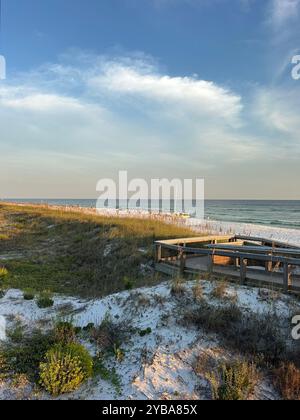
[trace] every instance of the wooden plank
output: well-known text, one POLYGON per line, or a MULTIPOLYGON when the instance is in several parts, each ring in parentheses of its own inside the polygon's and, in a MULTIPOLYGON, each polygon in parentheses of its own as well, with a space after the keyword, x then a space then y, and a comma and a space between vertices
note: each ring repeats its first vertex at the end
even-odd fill
POLYGON ((255 247, 248 246, 244 246, 224 244, 210 244, 205 246, 206 248, 213 249, 221 249, 228 250, 226 249, 244 252, 268 253, 279 254, 291 255, 291 256, 295 255, 300 257, 300 249, 273 248, 264 246, 253 246, 255 247))
MULTIPOLYGON (((243 252, 228 250, 219 250, 204 248, 194 248, 186 247, 184 251, 188 254, 207 255, 215 255, 228 257, 235 258, 235 257, 255 260, 256 259, 259 261, 270 261, 283 263, 287 263, 291 265, 300 266, 300 259, 275 255, 269 256, 271 255, 248 253, 246 250, 243 252)), ((173 245, 163 245, 163 249, 164 248, 177 251, 182 247, 180 247, 173 245)))
POLYGON ((236 240, 237 239, 244 240, 248 240, 263 243, 265 243, 281 247, 288 248, 300 249, 300 247, 296 245, 290 244, 288 244, 284 242, 271 239, 257 237, 253 237, 244 235, 235 235, 236 240))
POLYGON ((228 241, 233 238, 233 235, 227 235, 221 236, 215 235, 213 236, 211 235, 209 236, 194 237, 188 238, 182 238, 166 240, 156 241, 156 243, 158 243, 168 245, 189 244, 210 242, 215 240, 220 241, 228 241))

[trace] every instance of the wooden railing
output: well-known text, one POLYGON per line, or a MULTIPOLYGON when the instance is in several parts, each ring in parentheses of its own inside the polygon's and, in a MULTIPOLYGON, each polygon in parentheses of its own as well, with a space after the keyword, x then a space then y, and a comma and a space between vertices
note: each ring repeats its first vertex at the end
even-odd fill
MULTIPOLYGON (((186 239, 180 239, 155 242, 155 260, 157 264, 164 263, 171 264, 175 264, 182 276, 185 272, 187 259, 195 257, 208 257, 208 271, 213 272, 215 266, 214 261, 216 257, 226 257, 235 263, 231 264, 239 269, 241 283, 245 283, 247 278, 248 261, 255 262, 265 267, 266 273, 272 274, 274 267, 280 268, 282 273, 282 283, 285 293, 290 290, 292 283, 292 268, 300 267, 300 248, 295 246, 284 244, 280 242, 259 238, 236 236, 228 236, 218 237, 205 237, 186 239), (247 246, 240 244, 240 240, 259 242, 262 244, 272 244, 272 247, 258 244, 253 246, 247 246)), ((300 286, 300 277, 299 279, 299 288, 300 286)))

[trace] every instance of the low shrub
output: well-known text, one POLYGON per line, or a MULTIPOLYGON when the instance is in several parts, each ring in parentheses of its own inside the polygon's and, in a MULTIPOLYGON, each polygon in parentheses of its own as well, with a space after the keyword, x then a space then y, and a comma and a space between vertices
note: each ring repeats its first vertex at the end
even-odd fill
POLYGON ((143 337, 152 333, 152 329, 149 327, 143 330, 140 330, 139 334, 141 338, 142 337, 143 337))
POLYGON ((292 363, 282 363, 280 367, 274 372, 274 383, 281 395, 284 400, 300 400, 300 370, 292 363))
POLYGON ((193 298, 196 303, 200 303, 204 298, 204 292, 203 285, 202 285, 199 280, 194 287, 193 285, 192 291, 193 295, 193 298))
POLYGON ((284 360, 287 352, 287 340, 283 333, 281 320, 274 314, 263 314, 243 313, 236 304, 232 303, 219 307, 204 302, 195 309, 186 312, 183 321, 186 323, 191 323, 208 332, 218 333, 220 337, 225 345, 244 354, 248 354, 252 357, 262 356, 262 361, 267 364, 275 365, 282 360, 284 360))
POLYGON ((0 267, 0 279, 2 278, 6 278, 4 277, 8 276, 9 272, 8 271, 5 267, 0 267))
POLYGON ((3 345, 3 352, 5 355, 7 365, 12 372, 16 374, 25 374, 33 382, 37 380, 39 376, 39 363, 43 360, 46 353, 55 343, 54 338, 52 333, 43 334, 40 330, 35 330, 32 334, 23 336, 20 343, 14 344, 7 343, 3 345))
POLYGON ((9 236, 5 234, 0 234, 0 241, 5 241, 9 240, 9 236))
POLYGON ((171 293, 173 296, 180 297, 184 296, 186 292, 186 289, 182 279, 181 278, 177 278, 173 280, 171 288, 171 293))
POLYGON ((9 371, 9 367, 6 355, 4 350, 0 348, 0 381, 6 379, 8 375, 9 371))
POLYGON ((25 327, 24 326, 21 322, 17 322, 13 328, 9 330, 8 329, 7 335, 10 340, 14 343, 21 343, 23 338, 24 334, 25 327))
POLYGON ((101 352, 108 352, 114 354, 115 352, 115 348, 120 348, 122 343, 125 339, 127 335, 128 331, 127 332, 127 327, 121 324, 114 323, 111 318, 107 315, 102 322, 100 326, 96 327, 95 326, 91 332, 91 337, 98 347, 101 352))
POLYGON ((121 363, 123 361, 125 357, 125 353, 123 349, 117 345, 115 343, 114 348, 114 355, 116 359, 117 362, 121 363))
POLYGON ((216 299, 225 299, 227 295, 227 293, 228 283, 225 281, 218 281, 218 282, 214 288, 211 293, 212 297, 216 299))
POLYGON ((22 389, 29 385, 30 384, 30 380, 29 382, 27 375, 23 374, 16 374, 12 376, 11 386, 14 388, 18 389, 22 389))
POLYGON ((54 335, 55 341, 56 343, 65 345, 73 343, 76 341, 76 331, 74 326, 69 322, 59 322, 55 325, 54 330, 54 335))
POLYGON ((135 281, 131 279, 126 276, 123 279, 123 283, 126 291, 127 290, 133 290, 135 286, 135 281))
POLYGON ((121 381, 119 376, 114 368, 110 370, 109 369, 105 367, 103 356, 101 353, 98 353, 94 359, 94 375, 97 376, 99 375, 102 380, 108 381, 113 385, 116 390, 116 391, 119 395, 121 392, 121 381))
POLYGON ((230 364, 223 364, 218 368, 217 372, 209 373, 207 376, 211 386, 213 399, 218 400, 247 400, 251 394, 253 392, 259 378, 256 367, 254 364, 241 361, 236 361, 230 364))
POLYGON ((223 307, 216 307, 207 303, 203 302, 200 306, 194 309, 185 313, 184 320, 187 323, 192 323, 208 332, 222 333, 226 333, 226 331, 230 326, 230 325, 238 323, 242 318, 242 313, 238 306, 233 304, 223 307))
POLYGON ((0 289, 0 299, 4 298, 6 293, 6 290, 0 289))
POLYGON ((93 331, 93 330, 95 326, 95 325, 94 323, 90 323, 88 324, 81 329, 85 332, 89 332, 93 331))
MULTIPOLYGON (((263 361, 267 364, 277 365, 281 360, 285 359, 287 351, 287 339, 284 335, 283 331, 281 327, 282 323, 276 314, 245 314, 242 319, 241 322, 234 326, 232 325, 226 332, 226 342, 234 347, 242 353, 248 354, 252 356, 262 355, 263 361)), ((284 331, 288 331, 287 327, 284 331)))
POLYGON ((40 384, 50 393, 54 396, 56 396, 73 391, 79 388, 83 381, 92 376, 93 370, 93 360, 86 349, 82 345, 73 343, 65 346, 57 345, 48 351, 45 357, 45 362, 40 364, 40 384))
POLYGON ((43 309, 51 307, 54 305, 53 296, 51 292, 48 291, 44 291, 40 293, 37 300, 37 306, 41 309, 43 309))
POLYGON ((35 293, 33 289, 28 289, 30 288, 26 289, 25 288, 23 295, 24 300, 31 301, 29 300, 34 300, 35 296, 35 293))

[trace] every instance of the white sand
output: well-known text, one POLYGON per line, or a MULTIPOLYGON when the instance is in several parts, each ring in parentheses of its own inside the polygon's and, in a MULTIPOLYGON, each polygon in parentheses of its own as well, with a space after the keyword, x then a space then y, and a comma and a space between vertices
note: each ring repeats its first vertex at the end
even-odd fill
MULTIPOLYGON (((208 385, 195 375, 193 364, 197 355, 207 353, 217 356, 224 353, 215 336, 201 333, 191 326, 185 327, 177 322, 188 305, 192 305, 192 282, 186 283, 186 298, 179 301, 170 292, 171 283, 168 282, 155 287, 120 293, 101 299, 85 301, 78 299, 56 296, 54 308, 48 309, 39 309, 34 301, 24 301, 21 291, 10 290, 0 302, 0 317, 6 318, 8 326, 12 326, 13 318, 20 321, 28 328, 51 325, 51 320, 56 319, 63 307, 68 309, 69 315, 77 326, 84 326, 91 322, 99 325, 107 313, 116 321, 118 320, 132 325, 137 331, 151 328, 152 333, 143 337, 135 332, 122 347, 125 351, 125 360, 119 364, 112 356, 107 362, 107 367, 116 369, 121 381, 121 391, 120 395, 111 384, 98 378, 87 383, 74 393, 63 397, 73 399, 153 399, 176 398, 207 398, 208 385)), ((282 296, 275 300, 265 301, 260 298, 258 289, 230 286, 227 293, 237 295, 239 305, 243 311, 266 313, 274 311, 284 317, 288 317, 291 311, 300 310, 300 304, 291 297, 282 296)), ((276 393, 262 382, 257 390, 257 398, 275 398, 276 393)), ((16 398, 16 391, 10 388, 6 382, 0 385, 0 398, 16 398)), ((214 283, 204 281, 203 286, 208 300, 216 305, 223 304, 211 298, 210 293, 214 283)), ((26 388, 25 397, 32 397, 31 390, 26 388)), ((93 354, 97 349, 92 345, 88 344, 90 350, 93 354)), ((38 398, 50 398, 45 394, 40 394, 38 398)))
POLYGON ((292 229, 273 227, 251 224, 228 222, 215 221, 209 220, 202 221, 195 219, 189 219, 186 223, 196 230, 200 232, 208 232, 214 234, 232 234, 253 236, 256 237, 272 239, 288 243, 294 245, 300 246, 300 230, 296 229, 292 229))

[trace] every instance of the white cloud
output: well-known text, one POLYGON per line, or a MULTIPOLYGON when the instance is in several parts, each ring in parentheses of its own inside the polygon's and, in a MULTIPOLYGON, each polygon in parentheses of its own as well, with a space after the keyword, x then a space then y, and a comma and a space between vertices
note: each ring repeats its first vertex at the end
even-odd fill
POLYGON ((300 0, 271 0, 271 19, 273 24, 277 27, 287 24, 290 20, 295 19, 299 16, 300 10, 300 0))
MULTIPOLYGON (((272 155, 268 149, 270 143, 276 154, 280 144, 274 140, 274 135, 266 136, 255 132, 257 125, 264 127, 268 112, 272 111, 270 124, 276 127, 280 136, 284 129, 296 130, 298 125, 286 99, 278 100, 266 92, 259 94, 255 106, 258 110, 251 128, 246 119, 242 96, 225 87, 196 77, 172 76, 160 70, 154 61, 141 54, 133 57, 120 57, 112 58, 73 54, 75 59, 45 66, 26 75, 22 75, 0 86, 0 117, 1 135, 0 196, 1 188, 9 192, 9 180, 22 191, 20 183, 28 183, 28 191, 38 191, 35 195, 49 195, 40 189, 44 181, 48 191, 62 195, 76 196, 76 187, 83 191, 80 195, 92 196, 98 177, 110 176, 119 169, 127 169, 137 176, 212 176, 216 170, 224 176, 237 165, 261 162, 272 155), (275 107, 276 103, 280 104, 280 111, 275 107), (19 180, 15 185, 14 178, 19 180)), ((295 136, 291 136, 296 151, 295 136)))
POLYGON ((167 75, 163 75, 153 71, 145 71, 145 69, 138 66, 127 66, 117 63, 109 62, 104 65, 101 74, 94 77, 89 80, 89 84, 94 90, 102 92, 112 92, 124 96, 144 98, 158 103, 166 108, 179 109, 184 113, 202 117, 208 117, 221 120, 230 124, 237 124, 242 108, 241 97, 222 87, 210 82, 190 77, 171 77, 167 75))

